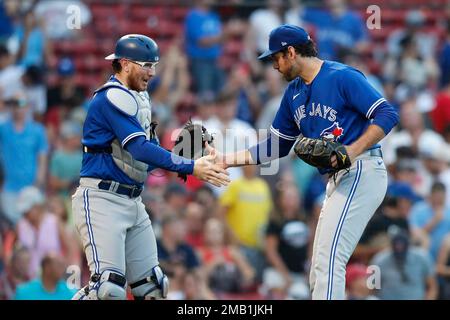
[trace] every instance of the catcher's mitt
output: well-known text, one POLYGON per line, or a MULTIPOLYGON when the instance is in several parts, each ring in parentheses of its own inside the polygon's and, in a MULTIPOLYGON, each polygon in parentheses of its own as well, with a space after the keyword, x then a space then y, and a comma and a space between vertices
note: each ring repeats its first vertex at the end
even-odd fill
POLYGON ((315 167, 322 169, 327 169, 332 172, 336 172, 342 169, 350 168, 351 164, 350 158, 346 150, 345 146, 337 142, 329 141, 321 139, 315 139, 303 137, 303 138, 297 141, 294 146, 294 151, 298 157, 307 163, 315 167), (333 167, 331 163, 331 157, 335 154, 337 161, 337 166, 333 167))
MULTIPOLYGON (((175 142, 172 152, 180 156, 187 158, 193 159, 197 159, 206 155, 205 149, 206 147, 206 142, 211 145, 213 141, 213 137, 207 130, 203 125, 195 123, 194 124, 190 119, 181 130, 175 142)), ((180 174, 177 175, 185 181, 186 181, 187 175, 178 173, 180 174)))

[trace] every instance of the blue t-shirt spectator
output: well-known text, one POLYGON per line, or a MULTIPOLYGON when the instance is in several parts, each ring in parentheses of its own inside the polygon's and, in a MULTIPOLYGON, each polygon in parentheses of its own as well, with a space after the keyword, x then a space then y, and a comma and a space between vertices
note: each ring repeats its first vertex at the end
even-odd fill
POLYGON ((48 153, 48 142, 44 127, 40 124, 29 119, 22 132, 17 132, 12 121, 9 121, 0 126, 0 154, 5 174, 4 191, 17 192, 26 186, 34 184, 37 175, 38 161, 39 154, 48 153))
POLYGON ((358 42, 366 40, 367 36, 366 27, 361 18, 356 14, 350 11, 347 11, 339 16, 334 16, 328 11, 320 9, 315 9, 307 8, 304 12, 302 18, 307 23, 309 23, 315 27, 315 39, 318 49, 320 58, 328 60, 337 60, 338 51, 340 48, 351 49, 355 47, 358 42))
MULTIPOLYGON (((45 37, 42 31, 38 28, 34 28, 29 34, 25 52, 19 62, 19 65, 26 67, 34 65, 39 66, 44 65, 45 43, 45 37)), ((15 32, 19 42, 23 42, 25 30, 22 26, 18 26, 15 32)))
POLYGON ((60 280, 57 284, 54 292, 48 292, 44 287, 41 279, 35 279, 28 282, 22 284, 17 287, 16 292, 14 299, 17 300, 69 300, 73 297, 77 290, 68 288, 68 287, 64 280, 60 280))
MULTIPOLYGON (((430 242, 430 252, 435 262, 438 256, 440 247, 444 238, 450 231, 450 208, 444 208, 444 215, 442 220, 429 232, 430 242)), ((426 202, 420 202, 413 207, 411 211, 410 218, 410 222, 413 227, 422 228, 430 222, 435 214, 431 206, 426 202)))
POLYGON ((194 9, 188 13, 185 22, 185 39, 187 55, 191 58, 198 58, 215 59, 219 57, 222 49, 220 44, 216 44, 206 47, 201 47, 200 42, 201 38, 219 36, 222 32, 222 25, 219 17, 216 13, 209 11, 205 11, 194 9))
POLYGON ((166 249, 160 241, 157 241, 157 245, 158 257, 160 262, 165 263, 169 266, 176 264, 181 264, 188 270, 196 268, 200 265, 198 258, 195 253, 191 246, 186 244, 177 244, 175 251, 170 252, 166 249))

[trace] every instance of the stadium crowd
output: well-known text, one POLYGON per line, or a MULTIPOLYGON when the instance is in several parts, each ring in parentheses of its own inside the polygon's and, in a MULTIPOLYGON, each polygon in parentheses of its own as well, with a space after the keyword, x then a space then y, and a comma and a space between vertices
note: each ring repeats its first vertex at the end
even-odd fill
MULTIPOLYGON (((368 29, 366 22, 368 1, 234 0, 225 5, 213 0, 197 0, 165 4, 147 4, 143 1, 51 0, 26 1, 0 0, 0 299, 70 299, 80 284, 88 282, 89 270, 71 217, 71 196, 78 184, 82 156, 81 139, 83 122, 93 90, 105 82, 111 73, 110 65, 103 60, 119 36, 128 33, 141 33, 153 37, 161 47, 162 59, 148 88, 162 147, 172 149, 174 133, 189 119, 202 122, 209 131, 218 135, 214 145, 222 152, 242 148, 258 139, 258 130, 269 128, 287 84, 270 64, 256 59, 266 48, 269 31, 283 23, 292 23, 307 28, 317 45, 320 58, 340 61, 361 70, 369 80, 400 112, 400 123, 382 142, 384 158, 389 174, 389 185, 385 200, 370 222, 348 265, 346 283, 348 299, 450 299, 450 1, 398 1, 394 4, 380 1, 381 29, 368 29), (66 8, 70 4, 80 9, 79 28, 68 28, 66 8)), ((184 183, 174 174, 159 169, 149 175, 142 197, 157 236, 160 265, 170 277, 169 299, 310 299, 308 275, 314 233, 326 184, 326 178, 291 154, 277 162, 276 174, 264 174, 264 167, 230 168, 232 183, 227 187, 218 189, 191 177, 184 183)))

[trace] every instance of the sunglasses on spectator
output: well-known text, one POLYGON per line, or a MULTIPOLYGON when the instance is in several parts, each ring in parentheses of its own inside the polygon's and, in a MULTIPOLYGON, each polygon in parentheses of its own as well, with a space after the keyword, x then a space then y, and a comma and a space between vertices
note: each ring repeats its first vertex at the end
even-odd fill
POLYGON ((127 60, 129 61, 140 66, 144 69, 150 70, 154 68, 159 63, 157 62, 143 62, 131 60, 127 60))

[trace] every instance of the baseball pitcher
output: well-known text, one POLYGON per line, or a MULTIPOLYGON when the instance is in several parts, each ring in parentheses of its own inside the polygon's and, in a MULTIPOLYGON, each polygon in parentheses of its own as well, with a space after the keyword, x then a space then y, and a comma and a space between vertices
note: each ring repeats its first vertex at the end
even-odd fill
POLYGON ((398 113, 368 82, 364 75, 356 69, 337 62, 320 60, 313 42, 304 29, 291 25, 282 25, 271 32, 269 40, 269 49, 261 55, 260 59, 271 59, 274 68, 282 74, 290 83, 284 94, 281 104, 271 127, 269 137, 250 149, 225 155, 218 155, 217 151, 213 150, 224 168, 248 164, 259 164, 287 155, 293 146, 296 153, 301 159, 318 168, 321 173, 329 176, 325 198, 315 234, 312 262, 310 273, 310 287, 313 299, 345 299, 345 275, 346 265, 356 246, 368 222, 384 198, 387 187, 387 174, 378 142, 398 123, 398 113))

